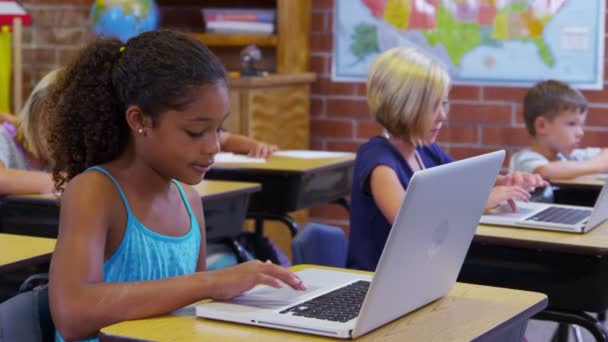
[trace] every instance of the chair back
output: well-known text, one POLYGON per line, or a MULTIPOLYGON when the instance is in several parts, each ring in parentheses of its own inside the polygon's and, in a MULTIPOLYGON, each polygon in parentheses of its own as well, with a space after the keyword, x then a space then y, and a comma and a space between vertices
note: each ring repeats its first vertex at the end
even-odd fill
POLYGON ((292 241, 293 264, 309 264, 336 267, 344 268, 346 264, 347 250, 347 242, 346 237, 342 229, 337 227, 315 223, 309 223, 302 229, 297 234, 292 241))

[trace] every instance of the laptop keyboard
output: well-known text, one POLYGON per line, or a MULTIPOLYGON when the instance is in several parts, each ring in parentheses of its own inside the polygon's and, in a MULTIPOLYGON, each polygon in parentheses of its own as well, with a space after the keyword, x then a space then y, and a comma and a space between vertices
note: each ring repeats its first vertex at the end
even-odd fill
POLYGON ((526 220, 532 221, 543 222, 566 224, 573 224, 577 223, 591 215, 592 210, 588 209, 579 209, 559 207, 549 207, 543 210, 531 217, 526 220))
POLYGON ((293 316, 299 316, 339 322, 346 322, 358 316, 366 294, 370 285, 370 281, 358 281, 294 306, 280 312, 282 314, 292 313, 293 316))

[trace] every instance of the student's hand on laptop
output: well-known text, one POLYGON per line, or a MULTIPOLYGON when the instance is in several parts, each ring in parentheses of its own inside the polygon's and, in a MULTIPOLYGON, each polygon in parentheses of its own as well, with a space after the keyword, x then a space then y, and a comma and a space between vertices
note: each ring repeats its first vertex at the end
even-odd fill
POLYGON ((272 154, 278 150, 278 146, 276 145, 263 143, 259 141, 249 153, 248 155, 252 157, 261 158, 267 158, 271 156, 272 154))
POLYGON ((545 180, 538 174, 523 172, 516 171, 504 176, 497 176, 497 185, 512 185, 521 187, 531 192, 532 191, 539 187, 545 187, 550 184, 545 180))
POLYGON ((500 185, 494 187, 491 192, 486 205, 486 209, 487 211, 495 208, 506 201, 514 212, 518 209, 514 200, 528 201, 531 196, 529 192, 525 189, 519 186, 509 185, 500 185))
POLYGON ((258 260, 255 260, 217 271, 209 272, 213 277, 213 289, 211 298, 218 300, 226 300, 238 296, 256 286, 261 284, 270 286, 276 288, 282 288, 284 283, 296 290, 304 290, 306 289, 301 279, 297 277, 294 273, 283 267, 268 262, 264 263, 258 260))

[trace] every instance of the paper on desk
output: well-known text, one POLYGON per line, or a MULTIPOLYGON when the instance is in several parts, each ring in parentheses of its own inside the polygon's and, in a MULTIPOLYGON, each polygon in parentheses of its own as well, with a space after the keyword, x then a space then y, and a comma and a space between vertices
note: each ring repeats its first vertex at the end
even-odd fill
POLYGON ((267 159, 261 158, 250 157, 246 155, 237 154, 226 152, 220 152, 215 155, 214 161, 217 163, 265 163, 267 159))
POLYGON ((302 150, 286 150, 282 151, 277 151, 272 154, 278 156, 305 159, 331 158, 342 157, 350 155, 352 153, 344 152, 324 151, 302 150))

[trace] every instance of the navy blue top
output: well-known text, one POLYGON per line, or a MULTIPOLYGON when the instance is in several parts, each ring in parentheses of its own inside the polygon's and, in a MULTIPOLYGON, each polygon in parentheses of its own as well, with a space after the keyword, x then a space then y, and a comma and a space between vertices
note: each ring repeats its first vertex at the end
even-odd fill
MULTIPOLYGON (((373 170, 380 165, 386 165, 395 171, 402 186, 406 189, 413 174, 412 169, 401 154, 386 138, 379 136, 374 136, 367 142, 360 146, 356 156, 351 194, 350 227, 350 232, 347 264, 347 268, 375 271, 378 262, 392 226, 387 220, 374 201, 370 189, 369 178, 373 170)), ((454 160, 440 149, 438 145, 433 144, 416 148, 425 168, 429 168, 451 162, 454 160)))

